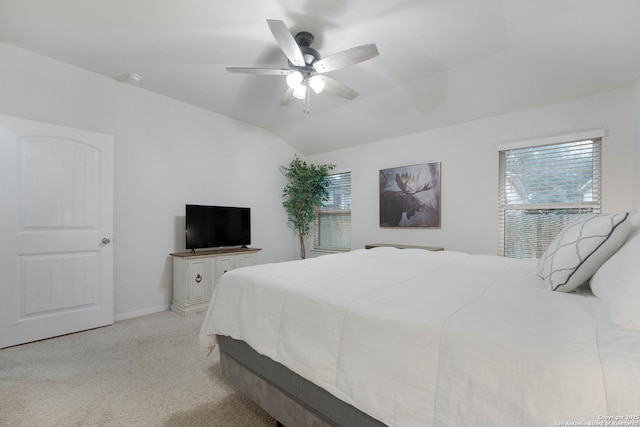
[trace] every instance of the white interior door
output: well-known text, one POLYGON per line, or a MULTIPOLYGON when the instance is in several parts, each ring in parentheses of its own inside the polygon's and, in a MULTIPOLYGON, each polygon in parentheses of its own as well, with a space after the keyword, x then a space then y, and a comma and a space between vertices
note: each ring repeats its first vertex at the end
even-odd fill
POLYGON ((0 115, 0 348, 106 325, 113 324, 113 246, 111 242, 113 229, 113 137, 106 135, 0 115))

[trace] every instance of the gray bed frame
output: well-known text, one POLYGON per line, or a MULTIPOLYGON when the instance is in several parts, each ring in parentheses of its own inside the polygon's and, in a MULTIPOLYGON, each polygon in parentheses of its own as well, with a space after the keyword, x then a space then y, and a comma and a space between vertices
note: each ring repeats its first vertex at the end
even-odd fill
POLYGON ((275 418, 279 424, 289 427, 308 426, 320 427, 331 426, 370 427, 385 427, 385 424, 334 396, 325 390, 298 375, 282 365, 256 352, 247 343, 224 336, 218 336, 221 370, 226 379, 275 418))

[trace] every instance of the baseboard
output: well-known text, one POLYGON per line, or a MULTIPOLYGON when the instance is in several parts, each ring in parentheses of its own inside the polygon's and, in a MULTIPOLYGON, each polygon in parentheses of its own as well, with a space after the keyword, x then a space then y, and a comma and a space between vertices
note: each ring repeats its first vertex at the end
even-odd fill
POLYGON ((128 319, 142 316, 155 313, 169 310, 171 306, 167 305, 158 306, 136 311, 118 314, 114 315, 114 321, 119 321, 128 319))

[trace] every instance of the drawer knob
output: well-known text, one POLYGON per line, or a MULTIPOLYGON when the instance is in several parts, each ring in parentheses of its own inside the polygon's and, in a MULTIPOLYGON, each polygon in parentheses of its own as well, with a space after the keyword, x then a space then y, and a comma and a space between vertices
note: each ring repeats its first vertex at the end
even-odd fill
POLYGON ((199 283, 201 282, 203 278, 201 278, 203 277, 199 274, 198 273, 195 279, 196 282, 199 283))

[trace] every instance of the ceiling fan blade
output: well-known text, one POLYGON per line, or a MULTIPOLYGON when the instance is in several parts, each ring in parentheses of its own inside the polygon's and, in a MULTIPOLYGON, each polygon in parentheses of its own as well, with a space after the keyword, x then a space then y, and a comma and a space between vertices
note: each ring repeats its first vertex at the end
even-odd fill
POLYGON ((370 59, 379 55, 378 49, 375 44, 367 44, 342 51, 315 62, 313 64, 314 69, 319 73, 323 73, 347 67, 370 59))
POLYGON ((263 68, 241 67, 226 67, 226 71, 233 73, 255 74, 264 75, 288 75, 292 70, 286 69, 279 69, 263 68))
POLYGON ((289 30, 286 26, 283 21, 277 20, 266 20, 279 46, 285 55, 293 65, 302 67, 306 66, 303 55, 298 45, 289 30))
POLYGON ((326 76, 322 75, 318 75, 319 78, 323 80, 326 84, 324 90, 325 90, 348 100, 352 100, 359 96, 359 93, 342 83, 336 80, 326 76))
POLYGON ((293 95, 293 89, 291 88, 287 88, 282 98, 281 104, 282 106, 287 105, 294 101, 295 99, 293 95))

